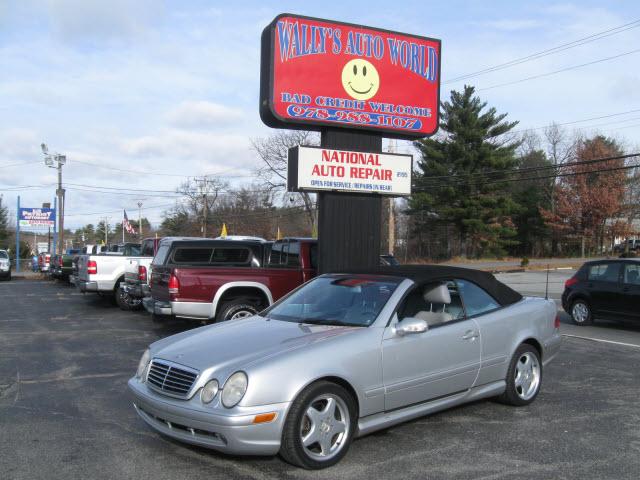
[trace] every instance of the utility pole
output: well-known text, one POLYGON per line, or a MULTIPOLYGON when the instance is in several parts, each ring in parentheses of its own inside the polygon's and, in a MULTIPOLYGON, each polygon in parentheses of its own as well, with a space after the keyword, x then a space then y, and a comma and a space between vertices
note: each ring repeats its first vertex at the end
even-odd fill
POLYGON ((108 237, 109 221, 111 217, 103 217, 104 230, 105 242, 105 247, 108 243, 108 237))
POLYGON ((206 191, 203 195, 203 219, 202 238, 206 237, 207 231, 207 221, 208 213, 207 196, 206 191))
POLYGON ((141 209, 143 204, 142 201, 137 202, 137 203, 139 210, 139 238, 141 243, 142 243, 143 237, 142 225, 141 218, 141 209))
POLYGON ((46 144, 42 143, 41 146, 42 151, 45 156, 45 165, 51 168, 56 168, 58 171, 58 187, 56 191, 56 194, 58 202, 58 253, 64 253, 64 221, 65 199, 65 189, 62 188, 62 167, 66 162, 66 156, 56 153, 50 155, 46 144), (58 165, 54 165, 55 162, 58 165))

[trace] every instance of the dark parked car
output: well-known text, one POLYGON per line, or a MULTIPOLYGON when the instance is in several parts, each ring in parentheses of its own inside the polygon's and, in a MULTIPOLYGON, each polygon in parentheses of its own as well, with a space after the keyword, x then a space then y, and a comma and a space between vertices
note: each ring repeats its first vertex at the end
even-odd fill
POLYGON ((0 250, 0 279, 11 280, 11 261, 8 252, 4 250, 0 250))
POLYGON ((578 325, 589 325, 593 323, 594 318, 625 319, 640 319, 640 259, 615 259, 586 262, 573 277, 566 281, 562 299, 562 304, 565 311, 570 314, 574 322, 578 325))

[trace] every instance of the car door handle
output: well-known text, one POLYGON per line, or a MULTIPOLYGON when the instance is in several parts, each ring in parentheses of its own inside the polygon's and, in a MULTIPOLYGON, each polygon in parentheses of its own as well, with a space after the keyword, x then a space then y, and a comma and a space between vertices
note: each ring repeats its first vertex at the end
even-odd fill
POLYGON ((471 330, 469 330, 465 332, 465 333, 462 337, 462 339, 467 340, 473 340, 478 337, 479 337, 479 333, 475 331, 471 330))

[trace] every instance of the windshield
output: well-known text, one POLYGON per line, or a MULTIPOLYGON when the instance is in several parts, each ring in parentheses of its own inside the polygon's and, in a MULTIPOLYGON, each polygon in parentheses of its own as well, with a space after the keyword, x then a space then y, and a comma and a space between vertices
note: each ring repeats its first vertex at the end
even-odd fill
POLYGON ((0 251, 0 259, 7 259, 9 258, 7 252, 4 251, 0 251))
POLYGON ((393 292, 402 279, 359 276, 336 275, 317 278, 266 311, 264 316, 271 319, 301 323, 335 325, 361 326, 366 327, 373 323, 393 292))

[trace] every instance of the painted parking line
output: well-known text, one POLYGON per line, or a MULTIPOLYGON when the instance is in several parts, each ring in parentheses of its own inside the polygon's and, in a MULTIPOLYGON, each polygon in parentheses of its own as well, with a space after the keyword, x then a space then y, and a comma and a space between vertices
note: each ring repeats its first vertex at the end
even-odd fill
POLYGON ((640 348, 640 345, 616 341, 597 338, 580 336, 577 335, 565 334, 563 332, 562 336, 565 337, 575 338, 594 341, 604 343, 612 344, 637 348, 640 348))

